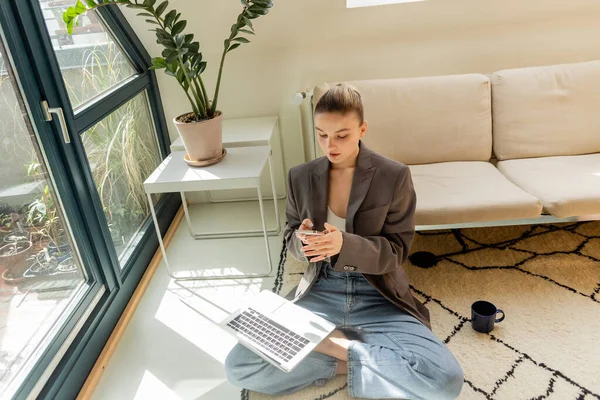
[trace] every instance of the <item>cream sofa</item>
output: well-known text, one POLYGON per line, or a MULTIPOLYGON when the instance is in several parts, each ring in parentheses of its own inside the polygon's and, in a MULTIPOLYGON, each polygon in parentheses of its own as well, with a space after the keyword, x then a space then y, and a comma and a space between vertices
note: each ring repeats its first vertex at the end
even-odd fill
MULTIPOLYGON (((369 129, 364 141, 370 148, 388 157, 404 163, 410 167, 417 194, 417 229, 501 225, 593 219, 600 219, 600 61, 498 71, 490 75, 472 74, 415 78, 350 81, 362 94, 369 129)), ((322 84, 313 89, 313 107, 330 85, 322 84)), ((323 155, 316 145, 315 157, 323 155)))

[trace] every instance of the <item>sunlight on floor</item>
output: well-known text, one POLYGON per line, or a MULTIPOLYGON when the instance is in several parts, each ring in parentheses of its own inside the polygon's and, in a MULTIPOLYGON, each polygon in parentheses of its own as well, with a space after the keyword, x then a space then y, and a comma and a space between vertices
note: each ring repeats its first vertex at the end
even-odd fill
POLYGON ((180 400, 181 398, 174 393, 171 389, 150 372, 146 370, 143 376, 134 398, 136 400, 144 400, 152 398, 159 398, 165 400, 180 400))
MULTIPOLYGON (((223 365, 227 355, 238 340, 219 327, 220 322, 262 290, 272 289, 282 246, 282 235, 269 237, 270 251, 274 269, 272 277, 265 278, 183 281, 176 281, 167 274, 164 262, 160 264, 100 380, 93 394, 92 400, 171 399, 218 400, 239 398, 240 390, 227 382, 223 365)), ((175 275, 210 275, 259 273, 268 271, 264 237, 195 240, 190 236, 186 224, 182 220, 167 250, 169 263, 175 275)), ((234 203, 191 205, 190 212, 195 223, 193 229, 224 230, 234 228, 249 229, 261 226, 257 202, 234 203)), ((267 204, 265 209, 269 222, 274 218, 273 207, 267 204)), ((280 216, 284 215, 285 202, 280 201, 280 216)))
POLYGON ((219 323, 248 299, 260 291, 263 280, 255 279, 246 284, 241 281, 208 281, 186 282, 172 281, 164 295, 155 315, 155 318, 222 364, 231 349, 238 341, 220 328, 219 323))

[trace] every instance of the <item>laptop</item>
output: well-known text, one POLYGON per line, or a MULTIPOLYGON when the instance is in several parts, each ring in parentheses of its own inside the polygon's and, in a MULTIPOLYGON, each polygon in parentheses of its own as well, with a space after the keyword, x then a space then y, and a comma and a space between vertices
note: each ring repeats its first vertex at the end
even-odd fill
POLYGON ((223 328, 238 339, 240 343, 284 372, 290 372, 324 339, 335 329, 335 325, 311 312, 268 290, 263 290, 244 307, 231 314, 219 324, 223 328))

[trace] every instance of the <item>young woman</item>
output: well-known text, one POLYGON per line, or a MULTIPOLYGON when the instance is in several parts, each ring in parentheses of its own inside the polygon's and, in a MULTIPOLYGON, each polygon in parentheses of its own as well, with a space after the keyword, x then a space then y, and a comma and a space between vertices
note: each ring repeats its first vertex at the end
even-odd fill
POLYGON ((410 292, 408 278, 401 266, 406 259, 415 234, 414 216, 416 199, 409 167, 369 150, 361 141, 368 130, 359 93, 349 86, 340 84, 326 92, 316 105, 315 123, 319 144, 326 156, 292 168, 288 175, 287 222, 284 232, 287 247, 294 258, 310 262, 297 289, 291 293, 297 304, 334 323, 338 328, 290 373, 284 373, 238 344, 228 356, 225 365, 228 378, 235 386, 273 395, 287 394, 314 384, 321 385, 338 374, 347 374, 349 396, 362 398, 425 399, 443 400, 457 398, 464 382, 462 369, 448 348, 430 331, 429 312, 410 292), (295 230, 320 229, 324 234, 320 236, 304 236, 295 230))

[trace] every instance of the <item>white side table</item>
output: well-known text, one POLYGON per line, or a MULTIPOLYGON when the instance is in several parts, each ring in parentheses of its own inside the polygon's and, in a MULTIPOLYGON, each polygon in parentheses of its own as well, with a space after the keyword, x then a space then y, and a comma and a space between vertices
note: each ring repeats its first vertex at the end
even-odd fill
POLYGON ((273 269, 268 240, 268 236, 278 234, 281 230, 277 204, 275 187, 272 179, 273 171, 271 163, 271 149, 267 146, 255 146, 251 147, 227 148, 228 153, 220 163, 210 166, 201 168, 188 166, 183 159, 185 151, 171 153, 144 182, 144 186, 150 206, 151 211, 163 258, 169 275, 177 280, 234 279, 264 277, 269 276, 273 269), (189 232, 194 239, 202 239, 232 237, 264 236, 269 268, 269 272, 265 274, 236 275, 197 277, 179 277, 173 274, 169 266, 151 195, 153 193, 168 193, 170 192, 180 192, 189 232), (257 189, 262 226, 262 230, 233 231, 218 233, 197 233, 193 231, 188 209, 184 193, 186 191, 233 189, 250 189, 257 189), (271 178, 275 212, 276 228, 267 231, 264 211, 260 177, 267 163, 269 167, 271 178))
MULTIPOLYGON (((279 151, 275 154, 278 176, 282 186, 277 198, 283 200, 286 196, 286 180, 284 175, 282 138, 280 133, 278 120, 277 116, 264 117, 225 119, 223 121, 222 141, 225 148, 230 148, 256 146, 269 146, 273 150, 276 138, 279 143, 279 151)), ((230 200, 213 199, 209 190, 207 193, 209 201, 217 203, 222 202, 257 200, 256 198, 238 198, 230 200)), ((171 151, 186 151, 180 136, 170 146, 171 151)), ((273 184, 277 187, 272 175, 271 179, 273 184)))

